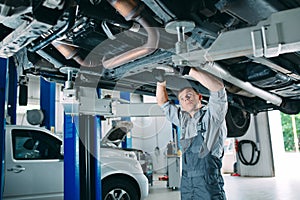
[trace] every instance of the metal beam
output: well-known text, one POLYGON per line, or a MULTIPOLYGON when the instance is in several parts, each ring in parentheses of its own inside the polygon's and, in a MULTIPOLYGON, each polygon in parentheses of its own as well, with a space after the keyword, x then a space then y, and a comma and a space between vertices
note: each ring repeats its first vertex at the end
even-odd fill
MULTIPOLYGON (((299 18, 300 20, 300 8, 296 8, 294 9, 286 10, 272 14, 267 20, 262 21, 255 26, 221 33, 211 46, 211 47, 207 49, 199 50, 173 56, 173 60, 176 64, 183 60, 184 60, 193 66, 199 66, 207 62, 217 61, 245 56, 252 58, 258 62, 260 62, 265 65, 276 71, 284 72, 284 68, 264 59, 266 58, 275 57, 281 54, 296 52, 300 51, 300 27, 299 18)), ((291 73, 286 74, 294 79, 300 80, 300 76, 291 72, 291 73)))
MULTIPOLYGON (((133 103, 129 104, 117 104, 113 106, 115 111, 112 116, 115 117, 127 116, 136 117, 152 117, 165 116, 160 107, 155 103, 133 103)), ((106 117, 111 117, 109 116, 108 116, 106 117)))

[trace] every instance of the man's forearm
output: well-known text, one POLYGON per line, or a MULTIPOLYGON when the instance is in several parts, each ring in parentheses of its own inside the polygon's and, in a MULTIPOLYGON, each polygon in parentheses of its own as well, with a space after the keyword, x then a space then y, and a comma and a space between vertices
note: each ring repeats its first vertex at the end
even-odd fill
POLYGON ((157 82, 156 91, 156 95, 157 103, 160 107, 161 106, 168 101, 168 96, 166 88, 166 81, 162 82, 157 82))
POLYGON ((202 71, 195 69, 197 68, 191 68, 189 75, 198 81, 205 87, 211 91, 218 91, 223 88, 224 88, 224 85, 222 80, 212 75, 207 72, 200 70, 202 71))

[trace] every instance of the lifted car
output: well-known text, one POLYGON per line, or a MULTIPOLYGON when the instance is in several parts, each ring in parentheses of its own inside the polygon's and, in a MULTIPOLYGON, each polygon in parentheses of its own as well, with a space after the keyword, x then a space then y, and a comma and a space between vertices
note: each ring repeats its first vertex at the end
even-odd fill
POLYGON ((13 57, 21 75, 32 74, 40 75, 54 81, 63 82, 67 79, 67 74, 76 73, 76 85, 83 84, 108 89, 151 95, 155 94, 155 79, 153 75, 153 69, 163 70, 166 76, 170 98, 175 100, 178 89, 186 85, 194 86, 204 95, 204 101, 208 101, 209 91, 190 77, 180 77, 177 69, 187 64, 210 72, 223 79, 228 93, 229 109, 227 116, 228 136, 240 136, 245 134, 250 122, 250 115, 269 110, 279 110, 288 114, 295 114, 300 112, 300 66, 300 45, 299 26, 300 0, 191 0, 187 1, 177 0, 172 1, 162 0, 40 0, 0 0, 0 57, 13 57))

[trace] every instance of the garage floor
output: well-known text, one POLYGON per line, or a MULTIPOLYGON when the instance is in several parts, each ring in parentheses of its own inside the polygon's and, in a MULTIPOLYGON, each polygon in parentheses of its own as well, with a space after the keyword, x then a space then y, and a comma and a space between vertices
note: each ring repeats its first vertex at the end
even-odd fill
MULTIPOLYGON (((283 161, 284 167, 277 169, 276 177, 267 178, 263 177, 234 177, 227 174, 224 175, 225 187, 226 194, 228 200, 285 200, 293 200, 300 199, 300 153, 296 154, 291 154, 286 157, 286 160, 283 161)), ((180 192, 171 190, 166 188, 166 181, 158 181, 158 175, 154 175, 154 182, 152 187, 150 187, 150 194, 146 200, 156 200, 160 199, 169 200, 180 200, 180 192)))

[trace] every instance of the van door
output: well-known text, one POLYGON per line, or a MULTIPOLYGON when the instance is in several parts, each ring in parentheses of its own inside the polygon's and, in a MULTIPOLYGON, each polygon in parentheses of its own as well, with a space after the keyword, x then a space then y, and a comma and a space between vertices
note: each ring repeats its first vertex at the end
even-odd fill
POLYGON ((19 129, 12 129, 11 134, 8 138, 10 141, 6 143, 5 181, 3 198, 17 199, 21 199, 26 196, 27 198, 34 199, 45 199, 50 200, 63 199, 63 160, 60 152, 62 144, 60 140, 45 132, 37 130, 19 129))

